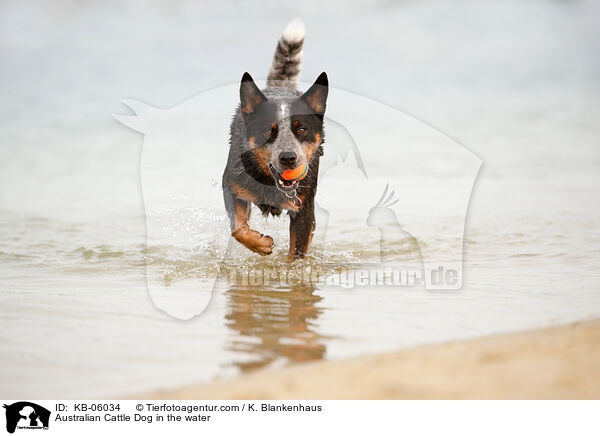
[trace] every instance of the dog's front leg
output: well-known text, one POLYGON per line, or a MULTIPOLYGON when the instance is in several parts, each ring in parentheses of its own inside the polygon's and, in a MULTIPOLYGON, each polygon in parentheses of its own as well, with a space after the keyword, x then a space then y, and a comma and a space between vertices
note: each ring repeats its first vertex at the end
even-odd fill
POLYGON ((299 211, 290 213, 290 243, 289 254, 291 258, 299 258, 304 257, 307 252, 312 239, 315 227, 314 206, 314 201, 312 196, 306 196, 299 211))
POLYGON ((268 255, 272 253, 273 245, 273 240, 270 236, 266 236, 254 230, 250 229, 247 222, 250 216, 251 207, 251 203, 245 200, 238 198, 234 193, 227 189, 224 189, 224 194, 225 206, 230 219, 231 234, 236 240, 252 251, 262 255, 268 255))

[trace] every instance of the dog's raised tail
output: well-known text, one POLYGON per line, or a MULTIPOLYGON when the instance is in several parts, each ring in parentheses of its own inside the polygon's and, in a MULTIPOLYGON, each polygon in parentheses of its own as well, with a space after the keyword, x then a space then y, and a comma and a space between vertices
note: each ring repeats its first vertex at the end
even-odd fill
POLYGON ((303 22, 299 19, 293 19, 286 27, 277 45, 270 68, 267 83, 267 87, 276 87, 292 89, 296 89, 300 72, 303 49, 303 45, 305 34, 305 28, 303 22))

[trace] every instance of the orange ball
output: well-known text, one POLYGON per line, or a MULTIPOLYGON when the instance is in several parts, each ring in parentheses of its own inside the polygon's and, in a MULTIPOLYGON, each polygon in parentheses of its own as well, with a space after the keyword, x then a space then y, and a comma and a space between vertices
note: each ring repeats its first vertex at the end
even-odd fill
POLYGON ((287 181, 293 181, 302 180, 307 175, 308 171, 308 166, 306 162, 296 168, 291 170, 286 170, 281 173, 282 178, 287 181))

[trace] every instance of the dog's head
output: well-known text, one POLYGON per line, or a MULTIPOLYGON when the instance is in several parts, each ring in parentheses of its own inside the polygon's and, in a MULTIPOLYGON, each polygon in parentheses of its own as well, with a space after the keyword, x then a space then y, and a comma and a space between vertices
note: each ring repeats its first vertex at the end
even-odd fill
POLYGON ((286 181, 280 176, 283 171, 297 168, 305 163, 309 164, 313 158, 318 158, 317 151, 323 140, 323 122, 328 91, 328 78, 324 71, 306 93, 299 97, 291 93, 269 93, 269 98, 261 92, 249 74, 245 73, 242 78, 240 89, 241 110, 245 127, 246 140, 250 151, 258 163, 262 171, 275 179, 277 187, 284 191, 293 191, 298 187, 298 181, 286 181))

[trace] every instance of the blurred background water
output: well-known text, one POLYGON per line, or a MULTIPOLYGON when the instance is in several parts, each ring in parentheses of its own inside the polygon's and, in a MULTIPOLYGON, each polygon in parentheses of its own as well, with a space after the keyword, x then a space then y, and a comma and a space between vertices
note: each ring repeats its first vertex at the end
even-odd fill
MULTIPOLYGON (((187 1, 143 2, 92 1, 20 2, 0 2, 0 186, 0 396, 23 398, 108 396, 234 375, 246 370, 324 358, 334 358, 583 319, 600 316, 599 264, 600 74, 600 3, 593 1, 443 1, 261 2, 204 3, 187 1), (208 310, 187 323, 167 316, 151 305, 144 277, 146 255, 162 259, 167 272, 202 267, 202 252, 174 260, 167 246, 146 253, 146 228, 139 170, 142 136, 116 122, 111 114, 128 112, 118 101, 131 97, 167 109, 208 89, 237 82, 244 70, 265 75, 275 42, 287 22, 298 15, 308 26, 302 79, 309 82, 325 69, 333 85, 390 105, 423 121, 458 141, 485 160, 470 205, 465 245, 464 288, 460 291, 439 292, 382 288, 296 287, 265 288, 233 285, 213 293, 208 310)), ((371 253, 345 242, 337 246, 338 259, 370 262, 371 253)), ((355 223, 351 215, 338 232, 351 231, 355 223)), ((244 253, 250 268, 264 262, 244 253)), ((285 235, 282 224, 268 223, 271 230, 285 235)), ((198 227, 210 225, 209 217, 198 216, 198 227)))

